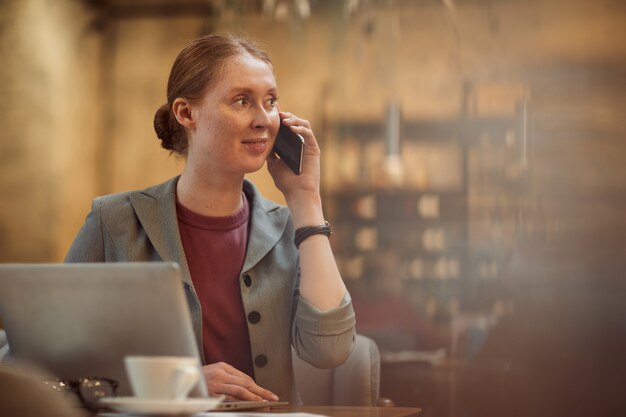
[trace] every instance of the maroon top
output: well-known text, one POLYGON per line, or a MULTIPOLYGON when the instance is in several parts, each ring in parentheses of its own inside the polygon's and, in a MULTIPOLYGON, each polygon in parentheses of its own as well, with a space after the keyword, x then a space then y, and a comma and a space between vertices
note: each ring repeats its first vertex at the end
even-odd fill
POLYGON ((200 302, 202 311, 202 332, 203 348, 206 364, 225 362, 254 378, 254 371, 247 323, 241 295, 239 279, 244 262, 248 238, 249 202, 242 192, 243 208, 233 216, 221 217, 207 217, 191 211, 177 202, 177 215, 181 239, 194 287, 200 302))

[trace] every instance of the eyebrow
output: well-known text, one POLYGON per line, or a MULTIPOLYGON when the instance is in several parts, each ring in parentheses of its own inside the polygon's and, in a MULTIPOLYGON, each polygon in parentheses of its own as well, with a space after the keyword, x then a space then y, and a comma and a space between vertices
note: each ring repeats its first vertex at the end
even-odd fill
MULTIPOLYGON (((233 87, 228 91, 232 94, 241 93, 250 94, 254 94, 256 91, 253 89, 246 87, 233 87)), ((265 94, 277 94, 277 87, 273 87, 268 90, 265 94)))

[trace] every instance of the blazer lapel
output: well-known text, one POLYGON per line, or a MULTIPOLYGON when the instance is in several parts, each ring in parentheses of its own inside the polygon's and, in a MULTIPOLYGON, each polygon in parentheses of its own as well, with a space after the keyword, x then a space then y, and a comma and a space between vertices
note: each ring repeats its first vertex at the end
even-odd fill
POLYGON ((271 201, 266 199, 257 191, 255 186, 246 180, 244 181, 243 190, 252 199, 252 208, 249 238, 247 252, 242 271, 248 271, 255 265, 278 243, 284 232, 287 222, 289 213, 286 207, 281 206, 271 201))
MULTIPOLYGON (((165 261, 174 261, 180 265, 183 281, 193 286, 178 227, 175 202, 175 191, 179 176, 165 183, 131 194, 131 203, 150 240, 160 257, 165 261)), ((258 192, 253 184, 246 180, 243 186, 244 191, 252 200, 250 232, 246 256, 242 270, 247 271, 255 265, 277 244, 285 230, 289 215, 287 208, 266 199, 258 192)))
POLYGON ((191 278, 180 237, 176 212, 175 199, 176 185, 179 177, 175 177, 165 183, 131 194, 130 199, 134 209, 155 250, 164 261, 173 261, 178 263, 181 269, 182 280, 192 286, 191 278))

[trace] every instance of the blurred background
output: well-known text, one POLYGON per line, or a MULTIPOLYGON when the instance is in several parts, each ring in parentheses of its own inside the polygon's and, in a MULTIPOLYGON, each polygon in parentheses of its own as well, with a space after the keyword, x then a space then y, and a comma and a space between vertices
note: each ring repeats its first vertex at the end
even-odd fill
MULTIPOLYGON (((616 0, 2 0, 0 12, 0 262, 61 262, 96 195, 142 188, 179 174, 183 163, 160 148, 152 127, 153 114, 164 101, 168 73, 177 52, 193 38, 216 31, 244 33, 257 40, 272 56, 279 84, 281 108, 311 120, 322 150, 324 213, 335 229, 332 241, 340 268, 354 299, 359 332, 375 339, 382 353, 381 394, 402 405, 423 407, 423 416, 530 416, 626 415, 626 108, 626 1, 616 0)), ((283 202, 265 169, 250 176, 268 198, 283 202)))

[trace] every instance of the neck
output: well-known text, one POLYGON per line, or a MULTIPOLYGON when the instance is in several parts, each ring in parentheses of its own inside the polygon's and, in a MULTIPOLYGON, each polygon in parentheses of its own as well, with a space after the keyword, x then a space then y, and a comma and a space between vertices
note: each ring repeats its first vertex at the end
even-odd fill
POLYGON ((199 175, 189 171, 186 166, 178 182, 176 191, 178 202, 185 207, 201 215, 212 217, 221 217, 233 215, 239 211, 242 207, 243 203, 241 195, 243 182, 243 177, 229 180, 204 173, 199 175))

